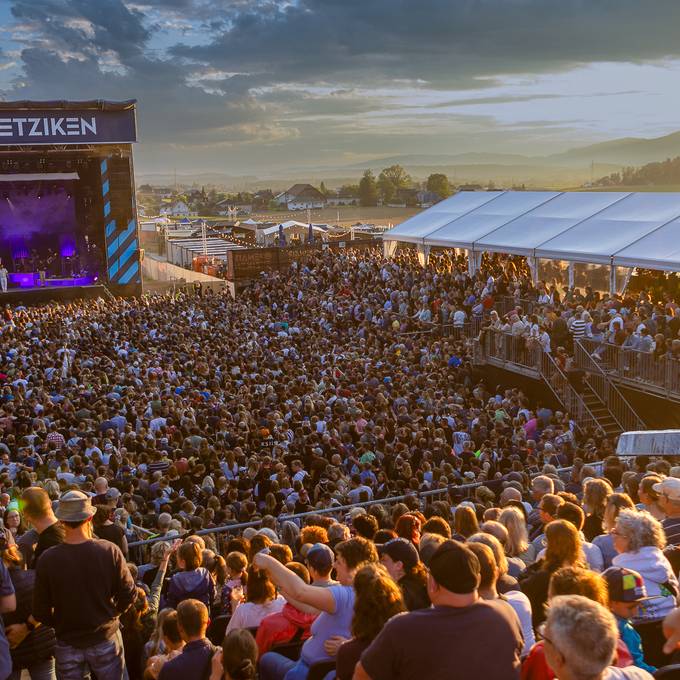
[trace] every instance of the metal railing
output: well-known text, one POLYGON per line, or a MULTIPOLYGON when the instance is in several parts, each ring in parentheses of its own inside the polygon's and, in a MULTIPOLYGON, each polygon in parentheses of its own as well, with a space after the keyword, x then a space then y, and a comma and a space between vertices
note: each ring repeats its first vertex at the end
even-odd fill
POLYGON ((494 329, 488 328, 481 331, 479 342, 483 359, 487 362, 502 368, 506 367, 510 370, 522 369, 521 372, 532 372, 539 376, 541 369, 541 356, 544 352, 540 347, 529 344, 526 337, 515 335, 494 329))
POLYGON ((573 418, 581 431, 591 428, 597 430, 601 428, 596 418, 586 404, 578 391, 570 381, 568 377, 560 368, 550 354, 544 353, 542 357, 541 376, 546 384, 563 407, 573 418))
MULTIPOLYGON (((425 504, 431 499, 452 494, 461 502, 471 497, 475 489, 481 486, 489 485, 489 480, 459 485, 450 484, 443 488, 360 502, 336 507, 316 509, 311 511, 285 516, 280 516, 274 520, 279 526, 288 521, 294 521, 317 515, 337 515, 342 516, 354 508, 378 505, 390 505, 414 498, 418 499, 421 510, 425 508, 421 501, 425 500, 425 504)), ((224 535, 237 535, 246 528, 253 527, 259 527, 264 523, 264 519, 258 519, 253 521, 237 523, 213 527, 194 532, 185 532, 179 535, 167 536, 154 536, 148 539, 128 542, 128 547, 140 553, 147 550, 149 546, 160 541, 170 541, 190 535, 209 536, 214 536, 217 544, 224 535)), ((557 468, 557 475, 565 482, 569 480, 573 467, 557 468)), ((587 464, 595 469, 598 475, 603 473, 603 461, 599 461, 587 464)), ((529 476, 533 477, 543 474, 542 471, 529 476)), ((148 530, 134 527, 148 533, 148 530)))
POLYGON ((600 364, 601 369, 610 379, 630 386, 638 390, 643 390, 652 392, 676 399, 680 399, 680 360, 665 355, 660 357, 655 356, 652 352, 647 352, 609 343, 603 343, 587 338, 580 339, 584 351, 600 364))
POLYGON ((585 381, 598 398, 609 411, 622 431, 645 429, 645 424, 624 396, 604 371, 599 363, 592 357, 590 353, 579 339, 574 339, 574 359, 576 366, 586 372, 585 381))
POLYGON ((489 363, 504 369, 525 374, 543 380, 561 405, 574 419, 580 430, 592 429, 599 430, 603 429, 595 416, 584 401, 577 388, 570 382, 569 378, 558 366, 550 353, 545 353, 541 347, 527 342, 527 338, 492 329, 484 329, 479 341, 475 342, 474 356, 477 363, 489 363))

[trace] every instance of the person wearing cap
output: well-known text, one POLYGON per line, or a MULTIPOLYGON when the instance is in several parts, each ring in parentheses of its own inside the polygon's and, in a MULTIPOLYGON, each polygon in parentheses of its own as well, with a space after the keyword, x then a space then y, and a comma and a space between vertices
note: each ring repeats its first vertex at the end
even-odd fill
POLYGON ((118 618, 136 599, 136 586, 120 549, 108 541, 91 538, 91 521, 95 512, 89 496, 77 489, 61 495, 56 513, 64 528, 64 542, 45 552, 37 562, 33 615, 36 620, 55 629, 57 640, 55 656, 58 678, 68 680, 86 677, 91 671, 100 680, 119 680, 126 675, 123 647, 118 618))
POLYGON ((645 662, 643 653, 641 637, 632 624, 631 619, 636 616, 640 605, 647 597, 646 589, 641 575, 635 571, 621 567, 612 566, 603 572, 602 576, 607 584, 610 611, 615 615, 620 638, 626 645, 633 659, 634 665, 644 669, 651 673, 655 672, 656 668, 645 662))
POLYGON ((680 546, 680 479, 673 477, 667 477, 660 482, 653 485, 653 490, 659 494, 659 504, 666 516, 661 522, 666 536, 667 545, 680 546))
POLYGON ((364 652, 355 670, 354 680, 422 680, 483 678, 487 680, 514 680, 520 678, 520 657, 524 644, 519 621, 513 611, 503 602, 482 600, 477 591, 480 581, 480 566, 478 558, 466 545, 449 539, 439 547, 430 560, 428 583, 428 594, 434 606, 393 617, 364 652))
POLYGON ((402 538, 395 538, 377 547, 381 562, 385 567, 390 575, 400 587, 407 609, 411 611, 429 607, 431 603, 427 591, 427 572, 419 557, 418 551, 410 541, 402 538))

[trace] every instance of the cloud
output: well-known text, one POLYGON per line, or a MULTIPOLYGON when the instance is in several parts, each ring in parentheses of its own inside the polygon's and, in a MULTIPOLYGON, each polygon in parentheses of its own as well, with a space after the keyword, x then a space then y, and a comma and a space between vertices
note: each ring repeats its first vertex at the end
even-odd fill
POLYGON ((247 160, 247 153, 264 160, 276 144, 291 158, 358 153, 398 150, 400 143, 416 146, 418 138, 441 136, 449 144, 460 134, 465 144, 500 126, 492 107, 531 105, 571 96, 552 88, 541 91, 499 91, 513 73, 529 81, 537 74, 552 74, 593 62, 642 62, 667 59, 680 52, 676 28, 680 23, 680 3, 675 0, 655 0, 653 8, 640 0, 328 0, 10 0, 14 24, 3 29, 11 38, 4 53, 0 50, 0 83, 14 82, 2 92, 6 98, 65 99, 139 99, 141 139, 159 149, 165 142, 195 163, 210 156, 209 147, 240 149, 231 159, 247 160), (465 115, 455 109, 478 106, 465 115))

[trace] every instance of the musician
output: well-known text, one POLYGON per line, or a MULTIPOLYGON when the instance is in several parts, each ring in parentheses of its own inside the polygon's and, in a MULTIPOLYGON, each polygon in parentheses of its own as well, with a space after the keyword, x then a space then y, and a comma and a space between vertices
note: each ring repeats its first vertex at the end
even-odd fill
POLYGON ((4 264, 0 262, 0 290, 3 294, 7 292, 8 284, 8 271, 4 264))

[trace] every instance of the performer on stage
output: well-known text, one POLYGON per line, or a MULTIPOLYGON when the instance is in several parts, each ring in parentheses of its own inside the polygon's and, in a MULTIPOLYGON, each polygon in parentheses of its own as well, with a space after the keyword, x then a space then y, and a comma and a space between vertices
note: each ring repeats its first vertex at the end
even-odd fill
POLYGON ((46 258, 40 256, 38 263, 39 286, 43 287, 45 286, 47 266, 46 262, 46 258))
POLYGON ((4 264, 0 262, 0 289, 2 293, 6 293, 8 286, 8 271, 4 264))

